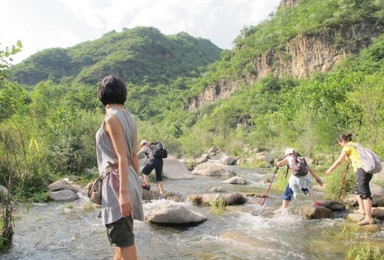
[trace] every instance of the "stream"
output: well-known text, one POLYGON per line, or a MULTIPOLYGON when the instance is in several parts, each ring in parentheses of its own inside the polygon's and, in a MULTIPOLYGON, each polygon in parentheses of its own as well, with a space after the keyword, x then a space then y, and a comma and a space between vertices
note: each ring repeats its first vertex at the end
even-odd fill
MULTIPOLYGON (((382 251, 384 247, 384 231, 368 232, 364 229, 358 228, 356 224, 347 222, 341 217, 319 220, 305 220, 293 213, 283 216, 273 212, 280 208, 282 191, 273 191, 273 185, 265 206, 261 207, 262 198, 254 198, 252 203, 236 206, 229 206, 222 213, 212 212, 210 207, 181 203, 192 210, 204 214, 209 219, 199 225, 191 227, 173 227, 161 226, 145 222, 135 221, 134 229, 138 260, 152 259, 296 259, 345 259, 347 251, 365 241, 375 241, 382 251), (353 235, 345 231, 348 226, 356 227, 353 235)), ((97 217, 98 210, 91 207, 85 195, 80 195, 80 199, 70 203, 60 203, 54 202, 22 206, 16 211, 15 232, 12 250, 7 254, 0 255, 0 259, 53 259, 57 260, 76 259, 113 259, 114 247, 109 244, 106 235, 105 228, 97 217)), ((211 193, 210 189, 215 186, 220 186, 229 192, 254 192, 262 194, 266 192, 269 184, 264 184, 265 173, 272 174, 273 169, 244 169, 233 166, 238 175, 246 178, 249 184, 245 185, 221 184, 225 178, 196 176, 192 179, 168 179, 164 181, 164 189, 185 195, 195 193, 211 193)), ((176 203, 162 199, 143 204, 146 212, 160 204, 176 203)), ((312 204, 312 201, 299 195, 297 199, 291 202, 290 207, 312 204)), ((152 183, 152 188, 156 189, 156 185, 152 183)))

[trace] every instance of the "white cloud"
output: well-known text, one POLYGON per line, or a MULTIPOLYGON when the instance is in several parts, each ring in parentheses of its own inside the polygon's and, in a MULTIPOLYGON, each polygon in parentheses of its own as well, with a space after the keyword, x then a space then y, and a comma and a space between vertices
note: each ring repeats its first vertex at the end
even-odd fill
POLYGON ((15 44, 17 40, 22 40, 24 47, 16 60, 20 60, 42 49, 57 47, 68 47, 84 41, 95 39, 112 30, 119 31, 123 28, 132 28, 136 26, 151 26, 157 28, 164 34, 174 34, 184 31, 193 36, 205 38, 222 48, 231 48, 233 40, 237 37, 244 26, 255 25, 264 20, 277 8, 280 0, 239 0, 233 1, 223 0, 98 0, 15 0, 0 2, 2 13, 0 17, 0 39, 1 47, 15 44))

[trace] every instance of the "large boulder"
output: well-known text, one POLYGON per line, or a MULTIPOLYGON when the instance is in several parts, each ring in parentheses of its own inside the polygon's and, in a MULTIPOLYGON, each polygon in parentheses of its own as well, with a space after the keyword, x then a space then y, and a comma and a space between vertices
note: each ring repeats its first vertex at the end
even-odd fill
MULTIPOLYGON (((372 180, 370 183, 370 188, 372 195, 372 205, 376 207, 379 207, 384 206, 384 187, 380 185, 372 183, 372 180)), ((344 201, 350 205, 353 206, 357 206, 358 204, 356 197, 352 194, 349 194, 345 197, 344 201)))
POLYGON ((191 179, 195 178, 192 175, 192 174, 182 162, 177 159, 173 157, 169 157, 165 159, 163 159, 164 164, 163 165, 163 172, 164 176, 170 179, 191 179))
POLYGON ((175 204, 162 205, 150 211, 145 214, 145 219, 152 223, 164 225, 174 225, 178 226, 183 225, 195 225, 203 222, 207 220, 207 217, 199 213, 191 211, 184 206, 180 204, 175 203, 175 204))
MULTIPOLYGON (((168 178, 171 179, 192 179, 194 178, 191 173, 187 168, 186 165, 179 160, 171 156, 168 156, 168 158, 163 159, 163 175, 168 178)), ((148 160, 144 158, 139 160, 140 170, 140 172, 148 160)))
POLYGON ((381 172, 374 174, 372 180, 376 181, 377 182, 383 181, 384 179, 384 167, 381 171, 381 172))
POLYGON ((236 174, 235 172, 231 170, 227 167, 226 166, 213 163, 209 162, 205 162, 207 163, 199 164, 192 172, 192 174, 198 175, 211 176, 235 176, 236 174))

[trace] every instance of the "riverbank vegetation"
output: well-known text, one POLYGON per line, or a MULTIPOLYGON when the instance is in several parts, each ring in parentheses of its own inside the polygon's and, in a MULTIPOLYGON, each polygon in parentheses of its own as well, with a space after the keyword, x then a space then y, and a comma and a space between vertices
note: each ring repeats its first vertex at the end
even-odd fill
MULTIPOLYGON (((299 8, 282 8, 260 25, 245 28, 234 42, 235 49, 221 51, 221 61, 217 57, 218 49, 213 50, 204 63, 194 62, 193 68, 184 63, 180 72, 181 55, 183 51, 179 50, 173 69, 165 73, 160 63, 145 75, 138 72, 128 83, 128 96, 126 108, 135 114, 140 139, 160 140, 165 143, 169 152, 176 157, 197 157, 206 152, 209 147, 216 146, 230 155, 246 158, 254 147, 281 154, 284 147, 294 147, 304 155, 313 159, 313 163, 320 174, 339 154, 340 148, 335 145, 335 137, 344 132, 352 132, 356 140, 369 147, 384 159, 384 104, 384 35, 376 37, 371 45, 355 55, 350 55, 328 73, 316 73, 305 79, 298 79, 288 75, 278 77, 271 75, 251 84, 241 84, 229 98, 213 102, 193 110, 185 109, 189 98, 202 92, 205 87, 222 79, 236 80, 251 72, 251 62, 258 55, 272 48, 277 48, 298 35, 305 34, 315 34, 323 27, 362 22, 367 19, 378 27, 383 26, 384 8, 382 1, 359 1, 343 0, 311 1, 300 1, 299 8), (149 77, 155 68, 158 77, 149 77)), ((85 176, 85 169, 96 167, 95 144, 94 136, 104 117, 103 108, 96 98, 96 80, 112 70, 109 65, 120 59, 110 59, 105 65, 97 55, 98 66, 79 72, 80 67, 97 58, 81 55, 86 48, 82 44, 65 52, 61 50, 40 53, 14 69, 0 71, 0 182, 5 185, 11 177, 13 185, 8 187, 12 194, 19 191, 24 201, 40 201, 45 199, 44 193, 51 182, 68 175, 85 176), (67 59, 69 54, 80 59, 76 73, 39 70, 37 58, 50 57, 51 52, 67 59), (12 80, 12 72, 22 71, 23 80, 34 74, 34 84, 30 85, 12 80)), ((140 28, 133 31, 124 31, 125 35, 134 35, 134 41, 140 43, 138 50, 144 51, 161 49, 161 42, 170 41, 161 36, 157 30, 140 28), (147 46, 142 45, 148 37, 162 40, 147 46)), ((197 42, 183 33, 172 38, 187 45, 192 42, 213 48, 207 41, 197 42)), ((4 59, 15 54, 18 48, 0 52, 2 70, 8 68, 10 63, 4 59)), ((340 180, 334 180, 335 185, 327 185, 327 196, 331 197, 340 186, 340 180)), ((104 36, 103 41, 110 42, 123 36, 118 33, 112 32, 104 36)), ((141 59, 143 52, 137 52, 130 61, 141 59)), ((147 68, 149 60, 144 60, 140 67, 147 68)))
MULTIPOLYGON (((248 157, 250 149, 259 148, 281 153, 284 147, 294 147, 304 155, 313 159, 315 165, 321 170, 321 166, 329 164, 339 154, 339 148, 334 143, 335 138, 342 132, 352 132, 356 140, 373 149, 380 155, 384 153, 383 130, 384 109, 382 102, 384 95, 383 65, 384 49, 384 36, 376 37, 370 46, 356 55, 351 55, 330 72, 316 74, 307 79, 301 80, 287 76, 279 77, 269 76, 252 85, 243 85, 229 98, 211 103, 194 110, 185 110, 186 93, 208 80, 214 68, 219 69, 220 65, 214 64, 209 67, 207 75, 200 78, 180 77, 166 85, 161 83, 155 87, 129 84, 127 109, 135 114, 139 132, 139 139, 162 140, 171 154, 177 157, 198 157, 214 145, 233 156, 248 157)), ((65 175, 83 175, 86 168, 96 167, 94 135, 104 116, 103 108, 95 97, 96 85, 89 85, 71 81, 58 82, 50 80, 43 81, 33 86, 25 86, 10 80, 10 74, 7 79, 2 80, 0 89, 1 113, 0 117, 2 133, 10 129, 18 129, 25 142, 25 155, 29 163, 29 168, 25 175, 23 197, 32 200, 40 191, 44 191, 49 183, 65 175)), ((273 27, 277 20, 281 19, 284 14, 281 9, 271 20, 260 25, 261 29, 269 24, 273 27)), ((7 175, 0 172, 2 179, 7 175)), ((4 158, 5 150, 0 154, 4 158)), ((312 1, 303 1, 307 4, 312 1)))
MULTIPOLYGON (((195 78, 181 76, 168 84, 150 85, 129 85, 127 108, 136 115, 140 138, 164 141, 172 155, 179 157, 197 157, 214 145, 234 156, 247 156, 249 149, 254 147, 279 150, 289 146, 294 147, 303 154, 314 159, 314 163, 320 165, 328 163, 333 159, 323 155, 337 156, 339 148, 334 145, 335 137, 344 132, 352 132, 357 140, 373 149, 380 155, 384 152, 383 124, 384 110, 382 103, 384 96, 383 64, 384 50, 384 36, 376 37, 370 46, 356 55, 351 55, 329 73, 318 73, 307 79, 301 80, 287 76, 279 77, 269 76, 252 85, 243 85, 229 98, 211 103, 194 110, 185 110, 186 95, 190 90, 209 82, 213 70, 220 70, 222 65, 214 64, 209 67, 206 76, 195 78)), ((94 134, 103 119, 103 109, 95 97, 95 85, 82 84, 76 81, 64 80, 59 83, 55 80, 45 80, 33 86, 21 85, 15 81, 2 79, 0 89, 1 113, 0 118, 2 132, 12 128, 18 129, 25 142, 25 151, 30 165, 25 180, 26 190, 22 191, 26 198, 32 198, 36 192, 46 189, 47 184, 63 175, 83 175, 84 169, 95 167, 94 134)), ((244 35, 236 40, 237 44, 243 44, 263 32, 268 25, 273 28, 280 24, 284 16, 295 11, 281 9, 272 19, 252 28, 255 34, 244 35)), ((359 5, 354 5, 362 15, 369 11, 377 23, 381 22, 380 10, 384 9, 374 1, 359 2, 359 5)), ((149 32, 158 36, 158 32, 151 30, 135 30, 129 33, 149 32)), ((341 1, 344 5, 343 12, 347 12, 346 6, 351 5, 350 1, 341 1)), ((305 7, 312 1, 303 1, 305 7)), ((346 23, 345 16, 338 17, 346 23)), ((317 23, 310 28, 319 26, 323 23, 317 23)), ((330 5, 336 1, 324 1, 330 5)), ((295 12, 303 12, 300 7, 295 12)), ((298 33, 307 32, 308 28, 298 33)))

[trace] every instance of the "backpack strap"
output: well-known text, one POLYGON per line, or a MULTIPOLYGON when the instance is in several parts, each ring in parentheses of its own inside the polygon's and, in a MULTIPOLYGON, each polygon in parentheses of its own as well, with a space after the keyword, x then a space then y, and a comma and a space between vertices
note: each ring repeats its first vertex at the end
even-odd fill
POLYGON ((287 163, 287 168, 285 176, 285 178, 287 178, 289 170, 289 167, 287 163))

